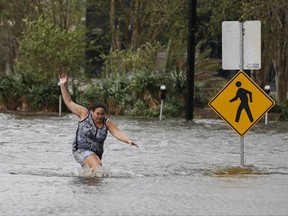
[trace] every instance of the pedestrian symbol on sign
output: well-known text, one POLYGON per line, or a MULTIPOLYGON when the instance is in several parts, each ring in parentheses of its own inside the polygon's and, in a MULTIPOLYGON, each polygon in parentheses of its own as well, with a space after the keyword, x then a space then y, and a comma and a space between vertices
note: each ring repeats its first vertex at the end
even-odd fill
POLYGON ((235 122, 239 122, 240 116, 242 112, 243 108, 245 110, 248 116, 251 123, 254 121, 249 105, 249 100, 251 104, 252 102, 252 93, 249 91, 243 88, 240 88, 242 84, 239 80, 238 82, 237 80, 236 85, 238 88, 236 95, 236 96, 229 101, 230 103, 235 101, 239 98, 241 102, 240 103, 239 107, 238 107, 236 115, 235 122), (248 97, 249 95, 249 99, 248 101, 248 97))
POLYGON ((263 115, 267 112, 273 107, 275 103, 270 96, 265 93, 244 71, 239 71, 216 95, 209 103, 209 106, 224 120, 241 136, 242 136, 254 125, 261 119, 263 115))

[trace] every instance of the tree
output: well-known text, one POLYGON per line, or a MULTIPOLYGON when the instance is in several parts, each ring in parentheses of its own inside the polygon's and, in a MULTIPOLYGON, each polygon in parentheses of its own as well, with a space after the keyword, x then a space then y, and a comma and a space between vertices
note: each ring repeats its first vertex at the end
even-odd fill
POLYGON ((221 23, 224 21, 235 21, 239 20, 243 21, 248 20, 260 20, 262 24, 261 26, 262 30, 262 69, 257 71, 252 71, 253 78, 259 86, 264 87, 264 85, 268 84, 271 70, 271 63, 274 67, 276 72, 275 83, 276 81, 276 101, 279 105, 286 100, 288 80, 287 56, 288 46, 287 48, 288 36, 288 2, 284 0, 273 0, 269 1, 255 0, 245 0, 241 1, 233 0, 222 0, 220 5, 218 1, 200 0, 200 14, 204 17, 208 16, 204 14, 210 14, 210 22, 204 18, 201 24, 201 30, 199 33, 212 41, 219 41, 221 33, 221 23))
POLYGON ((288 69, 287 65, 288 49, 287 42, 288 44, 288 2, 284 0, 276 0, 266 1, 255 0, 244 5, 243 16, 244 19, 257 19, 261 21, 262 25, 262 56, 263 68, 259 71, 255 72, 256 82, 262 87, 270 82, 269 77, 271 73, 271 65, 275 70, 276 74, 275 78, 276 90, 276 100, 277 104, 282 104, 287 98, 288 76, 288 69))
POLYGON ((14 69, 14 63, 17 58, 18 48, 18 43, 21 39, 22 35, 22 32, 25 32, 25 23, 22 21, 28 16, 33 17, 37 16, 37 12, 33 6, 33 3, 30 1, 4 0, 0 0, 0 34, 1 32, 0 41, 0 60, 0 74, 5 75, 11 75, 14 69))
POLYGON ((128 30, 133 32, 132 33, 130 47, 132 50, 136 50, 141 44, 141 38, 142 24, 142 19, 144 15, 144 11, 146 4, 146 2, 141 0, 134 0, 128 1, 122 0, 118 0, 125 17, 126 22, 126 26, 128 26, 128 30))
POLYGON ((69 68, 70 73, 77 73, 84 62, 84 30, 79 27, 73 30, 65 31, 67 30, 62 30, 58 27, 40 18, 39 20, 28 23, 28 29, 25 33, 20 45, 18 61, 16 65, 18 73, 31 77, 35 81, 43 82, 52 78, 56 79, 58 74, 62 68, 69 68))
POLYGON ((5 45, 0 51, 5 57, 5 63, 9 63, 10 71, 13 71, 14 64, 18 58, 18 51, 19 45, 22 41, 23 33, 28 32, 30 27, 28 24, 36 20, 41 16, 43 20, 45 20, 57 26, 62 30, 71 30, 71 28, 77 28, 82 25, 82 20, 84 12, 85 7, 82 0, 37 0, 29 1, 7 0, 0 0, 0 13, 1 11, 0 20, 0 31, 4 33, 0 36, 6 36, 4 40, 9 42, 5 45))
POLYGON ((264 33, 264 40, 265 46, 263 51, 268 54, 266 57, 267 62, 272 63, 275 69, 276 74, 275 78, 276 88, 276 102, 281 105, 287 98, 288 76, 288 44, 288 2, 284 0, 272 0, 274 1, 265 2, 262 6, 259 11, 260 12, 259 16, 262 21, 263 19, 264 33))

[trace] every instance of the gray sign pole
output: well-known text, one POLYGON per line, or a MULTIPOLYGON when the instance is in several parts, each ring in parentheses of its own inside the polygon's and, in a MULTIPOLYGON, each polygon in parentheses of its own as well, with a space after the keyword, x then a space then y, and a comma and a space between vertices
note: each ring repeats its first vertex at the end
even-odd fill
MULTIPOLYGON (((244 44, 243 35, 244 33, 243 22, 240 22, 240 52, 240 70, 243 70, 244 60, 244 44)), ((240 136, 240 162, 241 166, 244 166, 244 135, 242 136, 240 136)))
POLYGON ((58 90, 59 94, 59 98, 58 102, 59 100, 58 107, 58 111, 59 111, 58 115, 60 118, 62 111, 62 96, 59 82, 58 85, 58 90))
POLYGON ((58 115, 61 116, 62 114, 61 115, 62 111, 62 97, 63 96, 59 95, 59 111, 58 115))
MULTIPOLYGON (((235 70, 239 69, 242 70, 246 69, 250 70, 255 69, 261 69, 261 25, 260 21, 244 21, 246 22, 238 21, 224 21, 222 24, 222 68, 225 70, 235 70), (232 51, 235 50, 235 52, 232 51)), ((240 137, 240 162, 241 166, 244 166, 244 135, 240 137)))

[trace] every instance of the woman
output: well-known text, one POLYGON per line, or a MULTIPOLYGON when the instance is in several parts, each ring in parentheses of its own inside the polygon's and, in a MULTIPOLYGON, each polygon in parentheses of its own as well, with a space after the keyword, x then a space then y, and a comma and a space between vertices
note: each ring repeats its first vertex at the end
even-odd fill
POLYGON ((121 141, 133 146, 139 147, 136 143, 132 141, 124 134, 118 129, 114 122, 105 117, 106 107, 103 103, 97 103, 91 107, 91 111, 82 106, 73 102, 69 94, 68 90, 66 86, 68 79, 67 74, 61 74, 59 77, 59 83, 63 99, 66 105, 70 110, 73 113, 78 116, 80 120, 78 124, 78 128, 76 134, 76 138, 73 144, 73 153, 75 160, 83 166, 87 166, 93 170, 102 165, 101 160, 103 152, 103 148, 104 142, 107 136, 108 131, 116 138, 121 141))

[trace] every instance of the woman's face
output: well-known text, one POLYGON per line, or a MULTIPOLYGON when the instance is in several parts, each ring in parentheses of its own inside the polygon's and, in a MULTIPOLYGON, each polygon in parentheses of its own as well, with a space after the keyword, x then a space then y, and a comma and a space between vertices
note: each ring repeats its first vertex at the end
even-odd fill
POLYGON ((101 123, 99 122, 103 122, 102 121, 105 116, 105 109, 101 107, 97 108, 93 111, 93 118, 95 121, 101 123))

